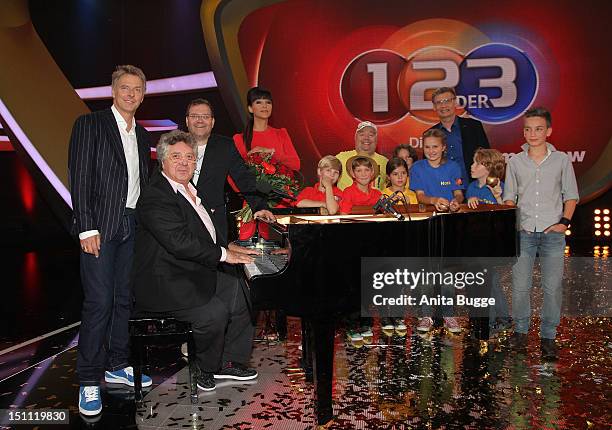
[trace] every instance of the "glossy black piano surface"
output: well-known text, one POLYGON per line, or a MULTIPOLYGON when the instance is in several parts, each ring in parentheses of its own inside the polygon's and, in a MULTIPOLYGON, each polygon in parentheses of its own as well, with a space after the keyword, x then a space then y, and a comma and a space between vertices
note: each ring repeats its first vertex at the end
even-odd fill
POLYGON ((364 214, 328 217, 299 214, 278 218, 279 223, 271 224, 267 241, 256 244, 265 252, 282 254, 287 258, 282 269, 273 273, 247 276, 255 309, 282 309, 288 315, 302 317, 308 339, 303 346, 307 356, 313 348, 318 422, 323 425, 332 418, 332 407, 333 341, 337 316, 360 311, 360 266, 362 257, 514 257, 518 253, 517 213, 515 208, 484 205, 477 210, 462 209, 459 213, 437 215, 431 212, 419 213, 417 204, 401 210, 411 214, 404 222, 386 215, 372 215, 369 208, 363 208, 364 214))
POLYGON ((358 310, 360 297, 360 273, 361 257, 459 257, 463 256, 482 257, 511 257, 517 255, 516 217, 514 209, 497 209, 437 215, 414 213, 411 221, 398 221, 391 217, 366 215, 358 218, 297 215, 281 221, 288 223, 271 225, 269 241, 279 247, 271 252, 285 252, 288 256, 288 263, 280 272, 249 278, 253 303, 259 309, 283 309, 288 315, 301 316, 311 316, 333 312, 342 313, 358 310))

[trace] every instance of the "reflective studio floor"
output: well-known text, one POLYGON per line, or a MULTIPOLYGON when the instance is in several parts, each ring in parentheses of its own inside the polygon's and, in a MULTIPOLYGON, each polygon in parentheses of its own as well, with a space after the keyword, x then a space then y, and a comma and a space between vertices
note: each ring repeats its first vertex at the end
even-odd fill
MULTIPOLYGON (((346 343, 343 328, 337 330, 334 389, 335 420, 330 428, 407 429, 465 428, 470 429, 526 428, 547 429, 611 428, 612 321, 607 317, 582 317, 563 318, 559 333, 560 358, 555 364, 541 361, 537 331, 532 328, 527 354, 514 354, 503 334, 485 345, 470 341, 467 330, 458 335, 451 335, 438 328, 423 338, 414 332, 414 320, 407 319, 408 331, 405 336, 385 336, 376 323, 372 345, 357 348, 346 343)), ((153 386, 146 396, 145 408, 135 410, 132 392, 119 386, 103 386, 104 411, 99 418, 87 421, 80 417, 76 408, 77 384, 75 365, 80 302, 77 256, 72 249, 4 254, 5 275, 0 363, 0 408, 70 409, 70 423, 56 428, 136 428, 151 429, 194 428, 217 429, 305 429, 314 427, 312 384, 306 383, 299 367, 300 321, 290 317, 288 340, 284 342, 257 342, 252 361, 261 375, 256 382, 221 384, 214 393, 201 393, 199 406, 192 409, 187 392, 185 363, 177 346, 157 348, 151 353, 153 386)), ((610 295, 608 284, 595 294, 603 300, 610 295)), ((566 294, 565 301, 576 301, 577 294, 566 294)), ((534 301, 538 304, 540 291, 536 288, 534 301)), ((579 277, 580 273, 568 273, 568 277, 579 277)))
MULTIPOLYGON (((376 322, 372 344, 357 348, 347 343, 343 327, 336 332, 333 394, 335 419, 329 428, 336 429, 609 429, 612 425, 612 321, 604 311, 610 309, 610 261, 603 247, 596 253, 591 245, 567 253, 565 300, 566 315, 558 329, 559 361, 552 363, 541 361, 536 319, 532 324, 527 352, 521 355, 510 350, 504 333, 485 344, 471 341, 467 329, 455 336, 438 329, 423 337, 414 332, 415 319, 406 318, 407 334, 385 336, 376 322), (572 305, 588 301, 593 312, 576 312, 572 305), (574 257, 582 257, 582 264, 572 264, 574 257)), ((251 364, 257 368, 260 378, 249 383, 218 384, 216 392, 200 393, 199 406, 190 406, 185 365, 178 346, 159 347, 151 352, 151 374, 154 382, 141 409, 135 408, 133 392, 120 386, 103 385, 104 410, 98 418, 86 420, 79 415, 76 403, 78 385, 75 373, 76 347, 81 300, 77 249, 64 232, 48 229, 34 232, 25 228, 12 236, 6 234, 0 253, 2 284, 0 347, 0 409, 15 408, 43 409, 70 409, 69 425, 46 425, 39 428, 154 429, 314 429, 313 385, 306 382, 300 366, 300 319, 290 318, 287 342, 257 341, 251 364), (27 237, 28 247, 18 245, 27 237)), ((536 315, 541 301, 541 289, 533 288, 536 315)), ((45 212, 45 206, 34 195, 34 210, 45 212)), ((507 298, 511 289, 507 278, 501 282, 507 298)), ((0 422, 0 428, 9 428, 7 422, 0 422)))

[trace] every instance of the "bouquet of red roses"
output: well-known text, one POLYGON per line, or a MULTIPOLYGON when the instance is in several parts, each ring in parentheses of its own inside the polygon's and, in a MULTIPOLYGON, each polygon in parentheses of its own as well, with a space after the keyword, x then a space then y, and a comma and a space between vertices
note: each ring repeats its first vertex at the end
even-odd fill
MULTIPOLYGON (((246 160, 246 165, 256 177, 256 181, 265 181, 269 183, 273 189, 281 190, 291 195, 297 195, 300 189, 300 182, 297 178, 293 170, 273 159, 272 154, 268 153, 263 154, 258 152, 248 156, 246 160)), ((249 204, 245 205, 235 216, 244 223, 248 222, 253 219, 253 214, 249 204)), ((268 199, 268 205, 275 208, 280 202, 291 206, 291 202, 280 197, 268 199)))

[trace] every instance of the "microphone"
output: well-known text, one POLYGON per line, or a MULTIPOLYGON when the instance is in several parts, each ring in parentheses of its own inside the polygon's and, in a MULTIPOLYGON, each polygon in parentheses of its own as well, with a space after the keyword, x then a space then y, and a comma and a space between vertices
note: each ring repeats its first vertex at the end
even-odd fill
POLYGON ((405 220, 405 217, 394 208, 394 206, 393 202, 390 197, 384 207, 384 208, 387 212, 391 214, 397 219, 401 221, 405 220))
POLYGON ((397 190, 396 192, 394 192, 389 196, 385 194, 382 194, 378 201, 376 203, 373 207, 374 211, 377 212, 381 210, 385 211, 386 206, 391 200, 394 197, 398 194, 397 190))
POLYGON ((297 200, 295 197, 285 191, 274 188, 272 186, 269 182, 261 180, 256 183, 256 188, 258 192, 267 196, 269 195, 273 195, 287 199, 293 200, 293 201, 297 200))
POLYGON ((372 209, 376 212, 380 212, 378 211, 384 210, 385 204, 387 200, 386 197, 387 196, 383 194, 375 204, 372 209))
POLYGON ((377 202, 373 207, 376 213, 381 210, 386 213, 390 213, 398 220, 402 221, 406 218, 394 208, 393 199, 396 196, 401 192, 395 190, 390 196, 382 195, 377 202))

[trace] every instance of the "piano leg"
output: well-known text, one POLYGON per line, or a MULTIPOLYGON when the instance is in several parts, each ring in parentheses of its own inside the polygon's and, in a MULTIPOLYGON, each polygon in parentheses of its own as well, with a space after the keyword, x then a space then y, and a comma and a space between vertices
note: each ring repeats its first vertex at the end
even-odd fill
POLYGON ((332 398, 333 368, 334 346, 335 322, 332 320, 324 320, 316 319, 310 321, 310 325, 314 339, 314 371, 315 393, 316 398, 315 405, 318 425, 324 425, 330 421, 333 417, 332 398))
POLYGON ((277 309, 275 313, 275 319, 277 334, 278 332, 279 341, 285 341, 287 338, 287 316, 283 310, 277 309))
POLYGON ((304 370, 305 374, 305 378, 307 382, 313 382, 313 342, 312 331, 310 325, 306 319, 302 319, 301 325, 302 331, 302 352, 301 365, 304 370))

